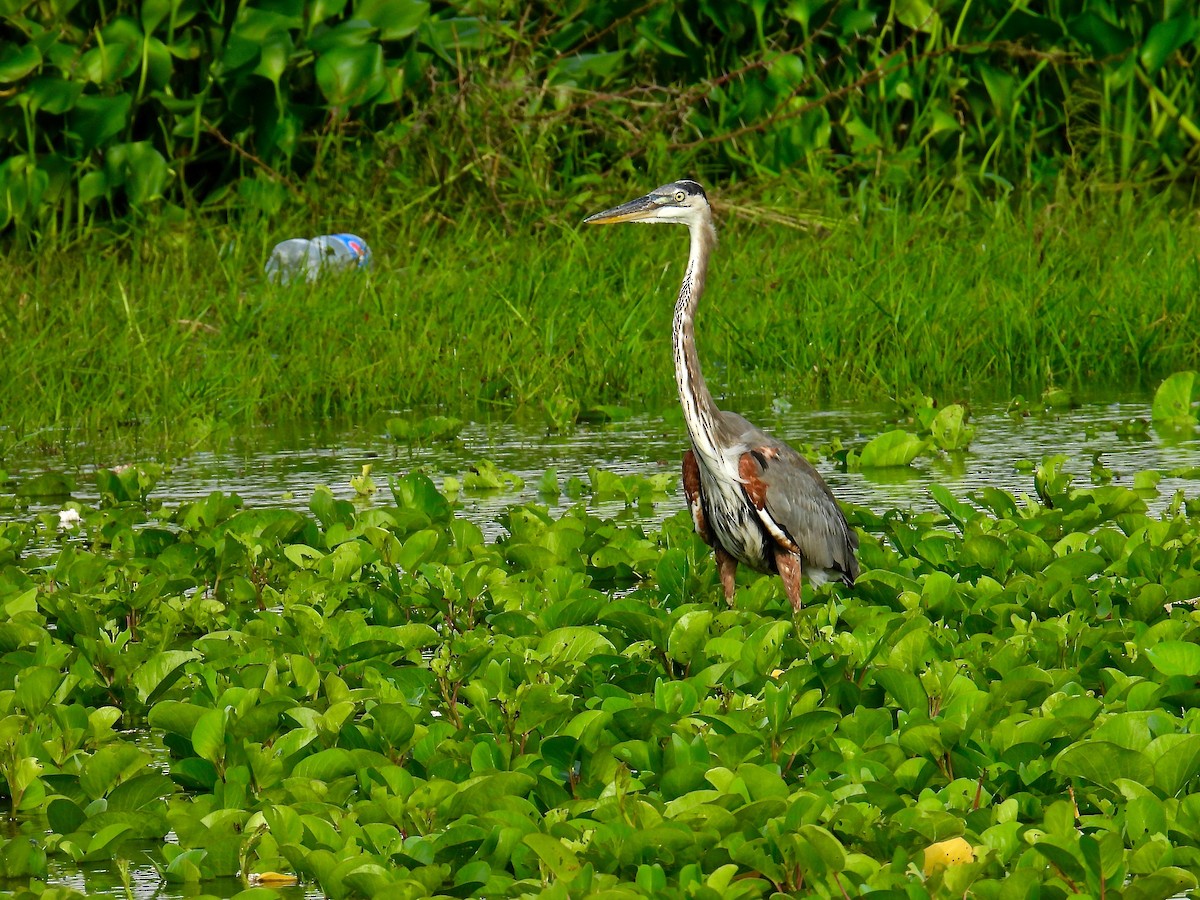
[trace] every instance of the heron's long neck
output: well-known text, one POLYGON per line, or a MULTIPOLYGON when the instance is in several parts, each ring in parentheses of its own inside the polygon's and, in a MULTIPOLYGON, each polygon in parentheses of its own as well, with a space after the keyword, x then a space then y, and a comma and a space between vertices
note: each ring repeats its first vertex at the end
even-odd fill
POLYGON ((676 304, 673 323, 673 342, 675 371, 683 413, 692 443, 697 452, 715 460, 718 454, 714 434, 717 409, 702 374, 695 343, 694 316, 705 285, 709 256, 716 240, 716 235, 710 220, 690 226, 691 243, 689 259, 676 304))

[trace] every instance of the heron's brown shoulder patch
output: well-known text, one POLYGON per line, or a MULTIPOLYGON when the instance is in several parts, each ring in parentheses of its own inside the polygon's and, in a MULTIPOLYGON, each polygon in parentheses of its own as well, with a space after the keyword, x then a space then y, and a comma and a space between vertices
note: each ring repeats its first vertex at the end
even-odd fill
POLYGON ((767 486, 760 476, 767 463, 758 456, 764 451, 755 450, 743 453, 739 461, 739 476, 746 495, 756 509, 761 510, 765 507, 767 486))

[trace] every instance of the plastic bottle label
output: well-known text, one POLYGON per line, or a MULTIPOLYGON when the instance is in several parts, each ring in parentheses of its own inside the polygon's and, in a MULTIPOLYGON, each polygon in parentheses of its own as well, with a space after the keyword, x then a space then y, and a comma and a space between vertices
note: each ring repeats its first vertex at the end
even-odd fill
POLYGON ((339 233, 330 236, 340 242, 356 257, 358 266, 362 266, 366 258, 366 247, 362 240, 353 234, 339 233))

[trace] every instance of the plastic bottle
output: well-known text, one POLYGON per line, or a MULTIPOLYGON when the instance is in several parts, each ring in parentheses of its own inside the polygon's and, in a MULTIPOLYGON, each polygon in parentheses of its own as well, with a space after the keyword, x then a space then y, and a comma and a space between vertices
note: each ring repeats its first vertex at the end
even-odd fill
POLYGON ((368 267, 371 263, 372 255, 369 247, 363 239, 354 234, 340 233, 305 239, 299 238, 282 241, 273 248, 265 267, 268 280, 278 283, 287 284, 302 278, 310 284, 327 272, 368 267))

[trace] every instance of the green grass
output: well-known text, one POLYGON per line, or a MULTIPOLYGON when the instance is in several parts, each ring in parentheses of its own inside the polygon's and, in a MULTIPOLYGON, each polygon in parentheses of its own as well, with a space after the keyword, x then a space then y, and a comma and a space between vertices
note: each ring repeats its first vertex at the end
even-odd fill
MULTIPOLYGON (((373 276, 331 279, 314 287, 279 288, 263 282, 260 268, 273 242, 289 236, 353 227, 348 219, 250 221, 238 226, 156 221, 132 239, 78 243, 33 254, 11 251, 0 263, 5 289, 0 305, 1 452, 22 441, 129 435, 169 441, 207 432, 215 425, 330 417, 366 418, 413 407, 544 415, 559 424, 600 403, 660 409, 675 402, 668 339, 673 303, 688 244, 682 228, 582 228, 582 215, 653 186, 651 179, 626 191, 568 199, 513 226, 490 225, 487 209, 463 208, 456 222, 419 214, 390 217, 360 197, 352 214, 376 252, 373 276)), ((944 399, 994 398, 1047 387, 1145 386, 1171 372, 1200 365, 1200 228, 1162 198, 1122 205, 1108 200, 1073 201, 1027 211, 1002 203, 959 208, 952 194, 911 209, 808 200, 794 184, 729 190, 713 185, 721 238, 697 328, 701 357, 714 392, 840 402, 902 395, 917 389, 944 399), (776 214, 826 227, 804 230, 778 220, 776 214)))

